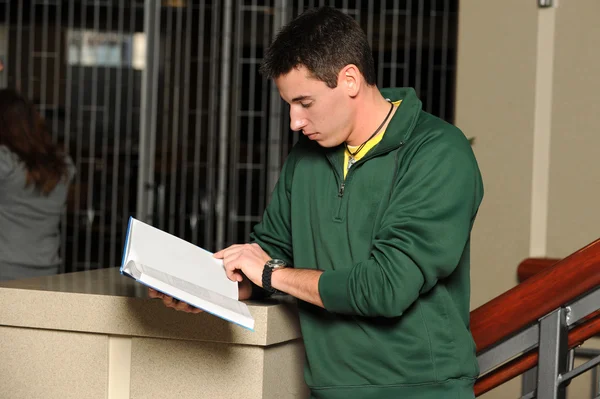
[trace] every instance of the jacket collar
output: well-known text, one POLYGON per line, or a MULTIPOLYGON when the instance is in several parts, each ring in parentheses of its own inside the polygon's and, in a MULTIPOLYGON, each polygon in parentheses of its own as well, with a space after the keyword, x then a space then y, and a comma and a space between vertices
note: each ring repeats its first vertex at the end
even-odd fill
MULTIPOLYGON (((402 100, 402 103, 388 124, 381 142, 367 154, 366 159, 395 150, 407 142, 410 138, 414 130, 418 120, 419 115, 422 109, 422 103, 418 98, 413 88, 385 88, 380 90, 383 97, 393 102, 402 100)), ((342 145, 324 150, 333 165, 341 164, 344 155, 345 147, 343 143, 342 145)))

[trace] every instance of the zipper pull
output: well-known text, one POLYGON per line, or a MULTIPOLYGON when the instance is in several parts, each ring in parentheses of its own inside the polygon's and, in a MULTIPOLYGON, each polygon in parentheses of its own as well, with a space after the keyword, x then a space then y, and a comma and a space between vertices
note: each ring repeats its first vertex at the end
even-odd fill
POLYGON ((338 195, 339 197, 343 197, 344 193, 345 184, 343 182, 340 187, 338 195))

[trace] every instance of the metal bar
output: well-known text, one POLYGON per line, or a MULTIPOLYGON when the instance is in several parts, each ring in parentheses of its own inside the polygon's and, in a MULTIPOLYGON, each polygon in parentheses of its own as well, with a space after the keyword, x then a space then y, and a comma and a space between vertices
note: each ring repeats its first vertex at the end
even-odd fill
POLYGON ((378 30, 379 28, 378 58, 378 72, 377 76, 378 80, 378 86, 383 88, 384 76, 384 65, 385 43, 386 21, 387 12, 385 6, 386 6, 385 1, 380 6, 379 13, 379 17, 380 15, 378 30))
MULTIPOLYGON (((62 2, 57 2, 55 10, 55 17, 54 36, 55 40, 54 45, 55 49, 54 56, 54 77, 53 75, 54 85, 53 99, 54 111, 53 127, 52 131, 53 139, 56 143, 58 136, 58 126, 60 102, 60 98, 59 94, 60 90, 60 62, 62 59, 61 54, 62 24, 62 2)), ((64 211, 61 231, 65 231, 64 211)), ((65 240, 63 240, 61 247, 64 246, 65 240)))
POLYGON ((575 353, 574 349, 570 349, 568 352, 567 363, 567 369, 565 370, 569 371, 573 369, 574 367, 575 353))
MULTIPOLYGON (((218 111, 217 104, 220 92, 218 83, 219 77, 219 71, 218 66, 221 62, 219 51, 219 47, 221 27, 220 7, 213 2, 211 5, 211 24, 210 59, 215 61, 209 63, 210 67, 209 74, 208 131, 214 133, 217 129, 217 123, 218 111)), ((205 248, 210 244, 210 248, 217 249, 215 237, 214 239, 215 216, 216 212, 215 210, 216 198, 214 194, 215 190, 215 180, 216 176, 215 159, 217 151, 217 141, 214 134, 208 134, 208 143, 206 177, 207 209, 206 222, 204 226, 204 236, 205 248)))
POLYGON ((509 360, 520 353, 533 349, 538 345, 539 339, 539 325, 535 324, 502 343, 480 354, 477 358, 480 369, 480 374, 483 375, 497 366, 509 360))
POLYGON ((598 356, 600 356, 600 349, 587 348, 583 348, 579 347, 574 349, 576 357, 591 358, 598 356))
MULTIPOLYGON (((72 261, 74 265, 79 264, 79 256, 78 252, 79 248, 80 226, 79 227, 81 216, 80 209, 81 187, 83 172, 81 165, 82 157, 82 140, 81 133, 78 133, 76 140, 76 168, 78 172, 76 176, 74 214, 74 235, 73 254, 72 261)), ((86 17, 85 13, 86 1, 82 0, 80 4, 80 16, 81 26, 78 32, 80 39, 78 70, 77 97, 77 119, 75 132, 79 132, 83 132, 83 124, 84 68, 81 63, 83 58, 81 57, 83 42, 83 33, 86 27, 86 17)), ((86 202, 90 200, 89 197, 86 202)))
MULTIPOLYGON (((130 196, 130 189, 132 177, 131 169, 132 171, 133 122, 133 117, 126 118, 125 135, 125 148, 124 183, 123 187, 127 188, 124 193, 123 204, 123 216, 122 225, 126 224, 131 213, 129 208, 130 196)), ((128 114, 133 115, 134 93, 134 69, 130 64, 127 74, 127 83, 126 108, 128 114)), ((146 31, 144 31, 146 49, 144 70, 142 73, 142 84, 143 86, 144 71, 148 71, 148 60, 151 60, 150 55, 158 56, 158 51, 153 47, 149 46, 154 44, 146 31)), ((130 9, 128 29, 129 33, 136 33, 135 22, 135 5, 131 4, 130 9)), ((139 201, 145 201, 145 198, 140 198, 140 195, 145 195, 145 192, 138 194, 137 191, 140 187, 138 179, 136 186, 136 205, 135 212, 139 218, 137 203, 139 201)), ((154 17, 146 15, 153 12, 152 8, 148 9, 144 3, 144 22, 149 18, 154 18, 154 17)), ((127 231, 123 228, 121 242, 124 242, 127 231)), ((140 120, 145 113, 139 108, 140 120)), ((140 123, 139 139, 142 136, 140 123)), ((144 98, 140 99, 142 106, 144 103, 144 98)), ((141 160, 138 153, 138 166, 141 160)), ((159 28, 158 21, 156 29, 159 28)), ((138 170, 138 177, 140 173, 138 170)))
POLYGON ((522 396, 521 399, 532 399, 536 398, 537 392, 535 389, 527 394, 522 396))
MULTIPOLYGON (((298 139, 299 133, 295 132, 290 133, 289 105, 283 101, 279 101, 279 108, 281 116, 278 128, 279 130, 278 134, 280 143, 281 143, 279 155, 280 159, 289 152, 290 142, 292 143, 298 139), (288 132, 282 139, 282 132, 288 132)), ((290 6, 288 0, 282 1, 281 19, 280 27, 285 24, 294 16, 293 11, 293 2, 290 6)), ((279 164, 274 168, 276 168, 274 177, 275 181, 273 184, 277 181, 282 162, 280 160, 279 164)), ((278 91, 275 95, 278 100, 279 98, 279 94, 278 91)), ((276 87, 272 86, 275 90, 276 87)), ((275 29, 273 33, 276 33, 275 29)))
MULTIPOLYGON (((54 115, 52 133, 53 141, 57 143, 58 137, 58 126, 60 103, 60 98, 59 94, 61 86, 60 85, 60 60, 62 59, 61 55, 62 21, 62 2, 58 2, 56 6, 55 15, 55 25, 54 29, 55 38, 54 77, 54 94, 53 98, 54 110, 54 115)), ((66 268, 65 250, 67 239, 66 229, 67 225, 67 206, 65 203, 60 220, 60 233, 61 237, 60 254, 61 262, 59 268, 59 273, 64 273, 66 268)), ((68 151, 64 150, 66 155, 68 155, 68 151)), ((66 96, 70 96, 69 92, 66 96)), ((64 143, 65 147, 68 143, 64 143)))
MULTIPOLYGON (((240 124, 239 120, 240 106, 239 96, 232 96, 230 108, 235 111, 229 116, 232 122, 229 128, 229 132, 234 133, 229 139, 230 143, 230 158, 228 163, 230 166, 228 172, 229 194, 227 204, 227 238, 224 246, 237 241, 238 231, 238 224, 232 222, 232 217, 237 217, 239 203, 241 195, 239 188, 240 178, 239 168, 240 156, 240 139, 239 128, 240 124)), ((232 92, 242 93, 241 78, 244 72, 243 65, 240 61, 242 54, 244 25, 243 10, 238 7, 237 10, 232 9, 236 16, 234 25, 236 28, 236 37, 233 41, 234 57, 232 61, 232 69, 233 73, 231 79, 233 89, 232 92)))
POLYGON ((568 343, 568 332, 566 320, 566 309, 560 308, 540 320, 540 336, 537 389, 539 398, 548 399, 565 399, 565 390, 564 386, 559 384, 559 375, 565 372, 567 365, 568 343))
POLYGON ((397 41, 398 33, 398 28, 399 24, 398 20, 399 10, 393 9, 392 16, 392 29, 391 52, 391 57, 390 80, 390 87, 397 87, 397 71, 398 65, 397 61, 398 55, 398 45, 397 41))
MULTIPOLYGON (((64 129, 65 139, 65 153, 70 155, 71 110, 72 104, 73 76, 73 66, 67 61, 66 70, 66 82, 65 105, 65 125, 64 129)), ((62 259, 60 272, 64 274, 68 270, 73 272, 72 268, 67 269, 66 264, 66 246, 67 240, 66 227, 69 222, 69 217, 65 211, 63 219, 62 240, 63 245, 61 245, 61 259, 62 259)), ((74 18, 74 7, 73 0, 70 0, 68 6, 68 17, 67 24, 72 34, 74 33, 72 29, 74 18)), ((69 43, 67 43, 67 53, 69 53, 69 43)), ((75 258, 72 258, 72 264, 75 264, 75 258)), ((76 212, 73 212, 73 218, 75 219, 76 212)), ((74 164, 75 164, 76 159, 71 158, 74 164)), ((76 175, 80 174, 79 170, 76 170, 76 175)), ((74 235, 76 235, 76 230, 74 230, 74 235)))
POLYGON ((157 104, 157 88, 159 65, 159 50, 157 44, 160 40, 160 2, 149 0, 144 0, 144 31, 146 38, 146 58, 145 67, 142 73, 140 122, 139 153, 139 163, 136 212, 140 220, 152 223, 153 207, 152 189, 154 184, 154 173, 156 129, 155 119, 157 104))
POLYGON ((171 117, 172 119, 172 129, 170 130, 171 140, 171 157, 170 186, 169 215, 168 213, 169 223, 169 232, 175 234, 175 227, 176 213, 180 214, 175 205, 176 199, 175 195, 178 190, 177 183, 177 165, 179 149, 179 121, 181 116, 180 111, 180 106, 181 98, 180 94, 181 88, 181 78, 180 74, 181 68, 181 49, 182 45, 181 41, 182 33, 182 8, 178 8, 176 12, 177 14, 175 40, 176 38, 175 51, 173 85, 173 108, 171 117))
MULTIPOLYGON (((283 117, 282 112, 282 105, 276 85, 271 81, 269 84, 270 95, 269 96, 269 112, 268 135, 268 161, 267 184, 267 188, 268 194, 272 192, 278 179, 281 161, 282 131, 280 127, 283 117)), ((283 24, 283 12, 288 7, 287 0, 275 0, 275 10, 273 18, 273 32, 279 31, 283 24)))
MULTIPOLYGON (((260 129, 260 162, 263 167, 263 171, 259 174, 260 178, 259 204, 258 211, 261 216, 264 212, 266 202, 266 196, 272 191, 267 188, 265 191, 269 170, 269 158, 268 154, 271 152, 279 152, 279 147, 274 151, 268 151, 268 140, 270 123, 266 116, 270 104, 268 102, 268 95, 270 87, 269 82, 263 77, 261 77, 261 103, 260 108, 262 115, 260 115, 261 120, 260 129)), ((272 24, 266 21, 263 24, 263 41, 262 45, 263 51, 263 59, 264 57, 264 52, 268 47, 270 41, 272 24)), ((282 11, 275 8, 273 17, 270 17, 272 21, 276 15, 282 11)), ((275 125, 279 124, 276 120, 275 125)))
MULTIPOLYGON (((123 58, 122 49, 120 55, 121 65, 117 68, 116 75, 116 89, 114 106, 115 118, 114 144, 113 149, 114 153, 112 163, 112 178, 111 205, 112 207, 110 225, 110 235, 112 242, 110 246, 109 255, 110 262, 118 262, 116 257, 117 251, 116 246, 121 242, 117 240, 117 217, 118 213, 117 200, 117 195, 122 187, 125 192, 129 188, 119 185, 119 168, 121 136, 121 110, 122 90, 123 82, 122 83, 123 58)), ((119 2, 117 28, 117 33, 119 38, 124 39, 123 29, 124 27, 124 14, 125 10, 123 2, 119 2)), ((133 8, 130 13, 134 13, 133 8)), ((129 82, 130 86, 134 82, 129 82)), ((130 69, 133 66, 129 65, 130 69)))
POLYGON ((16 42, 16 61, 15 84, 16 88, 20 91, 22 90, 21 79, 21 65, 22 55, 25 53, 22 51, 23 13, 23 0, 19 0, 19 3, 17 7, 17 19, 16 42))
POLYGON ((163 90, 165 94, 163 96, 163 107, 161 119, 161 153, 160 176, 158 191, 157 205, 158 219, 158 224, 161 229, 167 229, 168 215, 165 208, 166 206, 165 201, 164 188, 168 183, 168 171, 167 156, 169 148, 168 142, 169 132, 168 128, 169 124, 171 101, 172 92, 171 81, 172 51, 170 31, 172 32, 173 17, 172 8, 168 8, 166 14, 167 21, 166 24, 166 33, 164 41, 164 52, 165 56, 163 60, 164 64, 164 73, 163 90))
POLYGON ((572 370, 566 373, 562 374, 558 376, 558 384, 563 384, 578 376, 595 367, 600 365, 600 356, 597 356, 572 370))
POLYGON ((411 34, 412 1, 406 2, 405 17, 404 59, 404 70, 402 86, 410 86, 409 78, 410 66, 411 34))
POLYGON ((424 7, 423 0, 419 0, 417 10, 417 31, 416 35, 415 64, 415 85, 414 85, 417 95, 421 94, 421 86, 422 63, 423 41, 423 21, 424 7))
POLYGON ((436 18, 437 14, 436 9, 436 0, 432 0, 430 11, 429 36, 429 55, 428 59, 427 80, 427 92, 425 100, 425 107, 426 111, 431 113, 433 108, 433 80, 434 74, 435 52, 436 43, 435 42, 435 36, 436 18))
MULTIPOLYGON (((100 269, 108 266, 105 262, 105 254, 106 238, 105 240, 107 214, 110 210, 114 209, 112 205, 107 203, 108 155, 108 142, 109 134, 108 130, 110 107, 109 109, 110 99, 110 84, 112 67, 104 67, 103 70, 104 75, 103 98, 102 110, 103 114, 102 147, 102 159, 100 197, 99 243, 98 260, 98 265, 100 269)), ((112 35, 112 4, 107 2, 106 9, 107 20, 106 23, 106 31, 112 35)), ((117 37, 117 40, 121 39, 117 37)))
POLYGON ((567 317, 567 324, 571 326, 582 320, 584 318, 594 312, 600 308, 600 288, 596 288, 593 292, 587 294, 581 298, 569 305, 567 309, 569 310, 567 317))
POLYGON ((535 392, 537 385, 537 366, 531 369, 524 372, 522 376, 521 392, 524 395, 529 392, 535 392))
POLYGON ((442 29, 442 56, 440 72, 441 72, 440 85, 440 108, 438 116, 442 119, 446 118, 446 103, 447 75, 448 46, 449 17, 450 9, 449 0, 444 0, 444 7, 442 29))
MULTIPOLYGON (((91 267, 92 229, 96 217, 96 212, 94 202, 95 176, 96 144, 96 124, 97 112, 94 108, 97 106, 98 88, 98 60, 95 60, 92 69, 92 88, 91 92, 92 102, 92 107, 90 123, 91 137, 89 141, 88 158, 88 188, 87 197, 88 198, 87 207, 86 242, 85 249, 85 269, 89 270, 91 267)), ((94 9, 94 23, 93 30, 94 34, 98 34, 99 30, 99 4, 95 2, 94 9)))
POLYGON ((34 101, 34 80, 35 82, 34 73, 34 61, 33 56, 35 49, 35 15, 36 5, 35 0, 32 0, 30 8, 29 40, 29 54, 28 77, 27 85, 28 89, 28 96, 30 101, 34 101))
MULTIPOLYGON (((44 105, 42 113, 43 118, 46 119, 49 117, 46 111, 48 103, 47 98, 46 88, 47 76, 47 55, 41 55, 40 92, 40 97, 39 101, 40 105, 44 105)), ((42 16, 42 52, 48 52, 48 17, 48 10, 49 6, 47 5, 42 5, 43 9, 42 16)))
MULTIPOLYGON (((204 103, 203 85, 204 69, 204 44, 205 38, 204 34, 205 20, 206 19, 205 12, 206 5, 205 0, 201 0, 200 4, 198 22, 199 20, 197 51, 196 86, 196 110, 194 148, 193 177, 193 191, 195 199, 192 203, 191 225, 192 229, 192 243, 198 243, 198 236, 199 230, 196 223, 199 218, 199 203, 203 198, 199 195, 200 191, 200 153, 201 149, 203 113, 202 111, 204 103)), ((202 195, 207 195, 205 187, 202 195)))
POLYGON ((220 31, 221 27, 220 10, 221 8, 213 2, 211 6, 211 38, 210 57, 209 86, 210 97, 208 103, 208 132, 212 132, 208 136, 207 166, 206 170, 207 178, 207 214, 204 233, 205 241, 205 248, 211 247, 215 249, 219 249, 214 238, 215 216, 215 205, 216 203, 214 193, 216 172, 215 165, 215 156, 217 152, 217 141, 214 133, 217 129, 217 121, 218 110, 217 105, 220 92, 220 88, 218 82, 219 71, 218 66, 221 63, 219 51, 220 31))
POLYGON ((190 77, 191 51, 192 9, 192 5, 190 1, 186 10, 186 18, 185 27, 186 31, 185 44, 185 53, 183 93, 182 130, 182 143, 181 148, 182 164, 181 173, 182 173, 180 190, 181 194, 181 199, 179 207, 181 217, 180 224, 179 236, 184 237, 187 220, 187 182, 188 160, 188 145, 189 119, 190 77))
POLYGON ((591 395, 594 397, 600 396, 600 384, 599 375, 598 370, 599 372, 599 367, 596 367, 592 369, 591 380, 591 395))
POLYGON ((219 136, 219 162, 216 213, 217 217, 216 248, 223 248, 225 235, 227 213, 225 207, 225 203, 227 184, 227 169, 228 161, 227 156, 229 125, 228 127, 230 94, 231 89, 230 82, 231 51, 232 41, 232 21, 233 7, 232 0, 225 0, 223 7, 224 20, 222 34, 222 53, 221 68, 222 72, 221 79, 220 113, 219 136))
MULTIPOLYGON (((254 145, 255 123, 255 117, 248 117, 248 130, 246 152, 246 162, 250 163, 254 163, 254 145)), ((250 78, 249 87, 249 98, 247 101, 247 109, 254 111, 255 107, 256 74, 257 72, 256 63, 246 64, 249 69, 250 78)), ((246 184, 245 201, 245 215, 251 215, 253 202, 252 189, 254 172, 247 170, 246 175, 247 180, 246 184)), ((250 37, 255 38, 257 35, 257 14, 253 13, 251 18, 250 37)), ((244 222, 244 240, 248 240, 251 230, 252 224, 249 222, 244 222)), ((256 60, 257 56, 256 43, 251 43, 251 58, 256 60)), ((256 5, 256 0, 253 0, 253 5, 256 5)), ((239 43, 240 49, 244 43, 239 43)), ((261 186, 258 190, 260 191, 264 188, 261 186)), ((238 202, 242 199, 238 196, 238 202)), ((233 241, 237 241, 236 236, 233 241)))

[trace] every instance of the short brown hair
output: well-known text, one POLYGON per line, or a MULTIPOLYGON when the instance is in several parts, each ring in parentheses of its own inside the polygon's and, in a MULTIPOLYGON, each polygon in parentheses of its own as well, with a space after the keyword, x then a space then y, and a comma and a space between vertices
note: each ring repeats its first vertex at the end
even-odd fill
POLYGON ((324 7, 306 11, 283 28, 267 50, 260 70, 263 75, 270 79, 289 73, 293 68, 301 65, 307 68, 314 77, 326 83, 328 87, 333 88, 337 87, 337 79, 340 70, 347 65, 352 64, 356 65, 364 77, 367 84, 372 85, 376 84, 376 77, 373 57, 366 35, 354 19, 338 10, 328 7, 324 7))

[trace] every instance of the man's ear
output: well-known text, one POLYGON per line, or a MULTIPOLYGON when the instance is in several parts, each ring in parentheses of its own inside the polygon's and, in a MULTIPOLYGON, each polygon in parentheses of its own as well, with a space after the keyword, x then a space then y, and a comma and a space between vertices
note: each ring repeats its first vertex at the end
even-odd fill
POLYGON ((356 66, 352 64, 350 64, 342 68, 338 77, 338 85, 341 84, 344 88, 349 96, 353 98, 357 96, 361 88, 362 78, 361 80, 362 75, 356 66))

